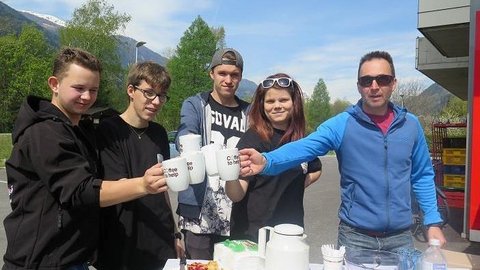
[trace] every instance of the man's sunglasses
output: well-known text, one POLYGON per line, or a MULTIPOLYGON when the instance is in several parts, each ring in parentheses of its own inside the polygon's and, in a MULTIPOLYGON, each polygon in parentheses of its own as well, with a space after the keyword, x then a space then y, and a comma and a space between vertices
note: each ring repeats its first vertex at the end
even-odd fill
POLYGON ((382 74, 374 77, 370 76, 363 76, 359 78, 358 79, 358 84, 363 87, 370 87, 375 79, 376 83, 377 81, 378 86, 387 86, 391 84, 394 79, 394 77, 390 75, 386 75, 382 74))
POLYGON ((292 80, 293 79, 285 77, 281 77, 279 78, 268 78, 262 81, 261 84, 262 88, 271 88, 276 82, 279 87, 286 88, 290 87, 292 80))

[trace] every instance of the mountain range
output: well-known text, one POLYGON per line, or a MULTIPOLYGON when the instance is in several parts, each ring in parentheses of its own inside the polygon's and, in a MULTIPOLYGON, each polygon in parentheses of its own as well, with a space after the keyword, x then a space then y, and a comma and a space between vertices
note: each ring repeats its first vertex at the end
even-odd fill
POLYGON ((415 113, 419 115, 436 115, 440 113, 447 104, 448 102, 453 96, 451 93, 437 83, 434 83, 421 92, 418 96, 413 97, 409 97, 405 102, 411 102, 412 106, 417 105, 415 108, 415 113))
MULTIPOLYGON (((44 34, 47 40, 52 47, 58 48, 60 44, 58 30, 65 26, 65 22, 51 15, 40 14, 33 11, 18 11, 12 8, 0 1, 0 36, 11 34, 17 34, 21 32, 23 25, 28 24, 32 24, 44 34)), ((119 42, 118 54, 123 67, 126 67, 135 61, 135 46, 138 41, 131 37, 120 35, 116 35, 119 42)), ((150 49, 146 45, 138 48, 138 59, 152 61, 165 66, 169 59, 150 49)), ((241 82, 236 94, 241 98, 250 98, 253 94, 258 84, 244 78, 241 82)))
MULTIPOLYGON (((65 22, 51 15, 40 14, 30 11, 18 11, 12 8, 0 1, 0 36, 8 34, 16 34, 20 33, 24 24, 32 24, 38 29, 43 32, 49 43, 54 47, 59 47, 59 37, 58 30, 65 26, 65 22)), ((432 84, 418 96, 406 98, 404 103, 417 107, 415 104, 421 104, 414 111, 418 114, 425 115, 438 113, 445 107, 452 94, 437 84, 432 84)), ((120 42, 118 52, 122 65, 126 67, 135 61, 135 47, 137 40, 128 36, 118 35, 117 37, 120 42)), ((153 61, 165 66, 169 59, 152 50, 145 46, 138 48, 138 58, 142 60, 148 60, 153 61)), ((249 100, 252 96, 258 84, 245 78, 241 82, 236 94, 241 98, 249 100)))

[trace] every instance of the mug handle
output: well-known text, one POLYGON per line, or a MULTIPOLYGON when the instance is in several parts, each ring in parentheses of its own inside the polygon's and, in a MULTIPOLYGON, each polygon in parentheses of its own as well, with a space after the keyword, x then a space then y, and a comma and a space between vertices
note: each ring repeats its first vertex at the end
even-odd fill
POLYGON ((266 242, 267 230, 269 231, 268 235, 270 240, 270 236, 273 229, 273 227, 267 226, 266 226, 259 229, 258 244, 258 253, 260 257, 265 258, 266 250, 266 242))

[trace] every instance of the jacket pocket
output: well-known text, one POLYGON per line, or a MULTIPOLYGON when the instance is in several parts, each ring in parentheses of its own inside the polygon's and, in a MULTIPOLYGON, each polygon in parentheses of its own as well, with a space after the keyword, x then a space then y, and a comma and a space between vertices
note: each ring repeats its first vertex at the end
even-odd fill
POLYGON ((354 183, 352 183, 347 191, 346 202, 347 200, 347 216, 350 216, 350 214, 354 204, 356 196, 355 194, 356 188, 356 184, 354 183))

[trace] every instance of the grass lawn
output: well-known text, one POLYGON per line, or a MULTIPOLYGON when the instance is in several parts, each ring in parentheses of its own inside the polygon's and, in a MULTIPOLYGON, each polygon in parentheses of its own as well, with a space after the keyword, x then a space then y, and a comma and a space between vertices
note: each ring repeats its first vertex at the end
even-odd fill
POLYGON ((11 134, 9 133, 0 133, 0 167, 4 167, 6 159, 9 158, 12 148, 11 138, 11 134))

